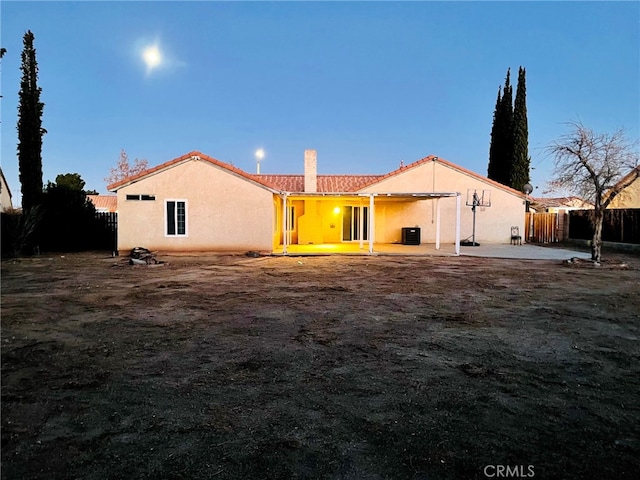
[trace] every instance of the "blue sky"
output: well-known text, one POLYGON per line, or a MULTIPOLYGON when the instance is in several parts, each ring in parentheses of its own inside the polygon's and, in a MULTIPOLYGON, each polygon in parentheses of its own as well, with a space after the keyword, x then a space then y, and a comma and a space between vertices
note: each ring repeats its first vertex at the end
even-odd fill
POLYGON ((5 1, 1 2, 1 45, 8 50, 2 61, 2 168, 17 201, 19 194, 16 123, 23 34, 29 29, 34 32, 44 113, 43 173, 45 183, 61 173, 80 173, 89 188, 106 194, 105 179, 123 147, 131 158, 146 158, 152 167, 195 149, 251 172, 255 171, 255 149, 265 148, 262 173, 302 173, 304 149, 317 149, 319 174, 384 173, 432 153, 486 176, 492 118, 498 88, 510 66, 514 83, 519 65, 527 69, 527 98, 532 178, 540 197, 553 167, 543 147, 566 131, 565 121, 578 120, 597 131, 610 132, 623 126, 631 138, 640 138, 640 6, 639 2, 43 2, 5 1), (165 61, 149 72, 142 58, 142 48, 157 43, 165 61))

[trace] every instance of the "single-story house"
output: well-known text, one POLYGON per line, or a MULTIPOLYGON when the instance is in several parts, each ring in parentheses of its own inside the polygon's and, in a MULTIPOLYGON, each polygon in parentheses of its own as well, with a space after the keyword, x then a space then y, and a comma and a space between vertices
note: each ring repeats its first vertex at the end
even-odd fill
POLYGON ((577 196, 565 196, 567 197, 539 198, 534 198, 531 202, 531 211, 538 213, 566 213, 572 210, 592 209, 594 208, 593 204, 577 196))
POLYGON ((459 253, 460 239, 471 238, 475 224, 475 241, 481 243, 510 243, 511 227, 516 226, 524 233, 525 197, 522 193, 435 156, 429 156, 383 175, 321 175, 317 173, 317 155, 315 149, 304 152, 304 175, 252 174, 199 152, 194 151, 108 186, 108 190, 117 193, 118 217, 118 249, 124 253, 137 246, 166 252, 209 251, 280 253, 338 251, 342 247, 365 253, 374 253, 378 245, 391 244, 409 245, 446 243, 454 246, 455 253, 459 253))
POLYGON ((117 195, 95 195, 91 194, 87 195, 87 199, 95 206, 96 212, 101 213, 112 213, 117 212, 117 195))
POLYGON ((4 212, 13 208, 12 201, 12 195, 5 177, 0 167, 0 212, 4 212))
POLYGON ((631 180, 632 182, 613 199, 607 208, 625 209, 628 208, 640 208, 640 165, 626 175, 621 181, 625 182, 631 180))

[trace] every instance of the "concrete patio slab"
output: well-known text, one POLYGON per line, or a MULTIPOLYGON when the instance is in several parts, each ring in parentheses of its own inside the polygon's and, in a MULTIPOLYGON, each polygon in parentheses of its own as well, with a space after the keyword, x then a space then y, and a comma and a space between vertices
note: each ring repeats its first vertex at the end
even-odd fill
MULTIPOLYGON (((469 247, 461 246, 460 252, 461 256, 468 256, 492 258, 504 258, 542 260, 564 260, 576 257, 586 259, 590 258, 589 252, 527 244, 520 245, 500 244, 483 244, 475 247, 469 247)), ((408 245, 394 244, 381 244, 375 243, 373 255, 399 255, 422 256, 455 256, 454 244, 444 244, 437 250, 434 244, 408 245)), ((288 245, 288 255, 369 255, 367 243, 361 249, 358 243, 344 243, 340 244, 304 245, 288 245)), ((275 250, 273 254, 282 254, 282 250, 275 250)))
POLYGON ((526 259, 537 260, 566 260, 575 257, 583 259, 590 259, 592 255, 588 252, 560 248, 546 247, 528 244, 518 245, 498 244, 500 245, 482 245, 474 247, 468 246, 469 247, 461 246, 461 256, 468 256, 498 258, 526 259))

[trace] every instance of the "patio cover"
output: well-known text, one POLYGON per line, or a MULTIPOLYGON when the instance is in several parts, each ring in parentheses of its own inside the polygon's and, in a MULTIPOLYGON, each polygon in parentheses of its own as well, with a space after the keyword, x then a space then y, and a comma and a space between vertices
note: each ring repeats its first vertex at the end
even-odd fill
MULTIPOLYGON (((455 251, 456 256, 460 254, 460 218, 461 196, 461 192, 426 192, 404 193, 394 192, 384 193, 322 192, 280 192, 280 195, 283 200, 283 216, 282 214, 283 223, 282 228, 285 233, 289 224, 289 210, 287 207, 288 200, 315 197, 350 199, 356 199, 369 198, 368 223, 369 228, 368 243, 368 250, 369 254, 373 254, 375 224, 374 207, 376 198, 392 201, 415 201, 435 199, 450 197, 456 197, 455 251)), ((440 249, 440 206, 437 202, 436 215, 436 249, 440 249)), ((283 255, 287 255, 288 239, 288 234, 283 235, 283 255)))

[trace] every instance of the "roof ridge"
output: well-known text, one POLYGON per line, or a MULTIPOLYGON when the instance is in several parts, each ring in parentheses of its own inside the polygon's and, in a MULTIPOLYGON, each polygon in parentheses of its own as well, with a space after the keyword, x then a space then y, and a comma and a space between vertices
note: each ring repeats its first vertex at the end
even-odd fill
MULTIPOLYGON (((278 178, 283 179, 281 178, 292 179, 299 179, 304 178, 304 174, 287 174, 267 173, 262 173, 258 174, 249 174, 255 176, 258 180, 268 178, 278 178)), ((317 176, 320 177, 320 175, 317 176)))
MULTIPOLYGON (((181 156, 107 186, 107 190, 111 190, 140 179, 146 176, 195 157, 227 170, 271 190, 279 190, 279 188, 264 180, 267 176, 297 178, 304 177, 304 174, 252 174, 233 165, 216 159, 199 151, 195 150, 181 156)), ((482 181, 493 185, 498 188, 518 196, 523 196, 523 193, 489 178, 476 173, 466 168, 432 154, 406 165, 385 174, 318 174, 317 178, 331 178, 346 177, 354 179, 359 178, 367 180, 364 184, 354 187, 354 192, 360 191, 384 180, 432 161, 439 162, 443 165, 482 181)))
POLYGON ((139 179, 158 171, 167 168, 172 165, 179 163, 193 157, 194 155, 200 152, 190 152, 181 156, 168 161, 154 167, 150 168, 131 176, 126 177, 122 179, 107 186, 107 190, 111 190, 132 182, 139 179))
POLYGON ((524 192, 521 192, 513 188, 481 175, 466 168, 444 159, 437 157, 435 157, 434 161, 438 161, 445 165, 474 177, 480 180, 485 181, 489 183, 510 193, 523 197, 525 196, 524 192))
MULTIPOLYGON (((379 177, 385 174, 317 174, 317 177, 338 177, 342 176, 357 177, 379 177)), ((263 176, 292 176, 290 177, 299 176, 304 176, 304 173, 293 174, 273 173, 262 173, 258 174, 250 174, 258 177, 263 176)))
POLYGON ((379 179, 375 181, 370 182, 360 187, 358 190, 361 190, 370 186, 397 175, 409 169, 411 169, 423 164, 435 158, 435 159, 439 158, 433 155, 429 155, 411 163, 405 166, 404 165, 392 171, 382 175, 378 175, 379 179))
POLYGON ((203 160, 232 172, 257 183, 267 188, 272 189, 270 185, 257 179, 255 175, 247 172, 233 165, 216 159, 199 151, 195 150, 188 153, 141 172, 137 174, 113 183, 107 186, 107 190, 112 190, 145 177, 151 174, 170 167, 176 164, 192 159, 197 158, 203 160))

